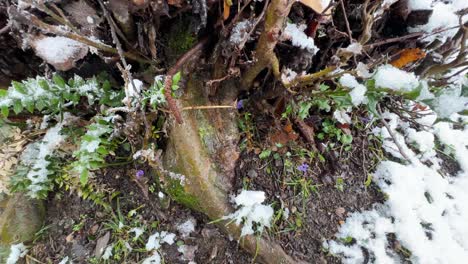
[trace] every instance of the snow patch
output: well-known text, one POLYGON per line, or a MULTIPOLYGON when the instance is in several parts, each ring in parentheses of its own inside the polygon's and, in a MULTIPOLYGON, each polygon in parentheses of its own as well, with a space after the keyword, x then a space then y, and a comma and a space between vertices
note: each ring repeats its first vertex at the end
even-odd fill
POLYGON ((414 73, 409 73, 401 70, 391 65, 383 65, 378 68, 373 78, 375 81, 375 86, 379 88, 388 88, 393 90, 406 92, 411 91, 416 88, 419 84, 418 80, 414 73))
POLYGON ((291 23, 287 23, 287 25, 282 35, 282 39, 285 40, 291 40, 293 46, 299 47, 303 49, 305 49, 314 54, 320 49, 314 45, 314 39, 307 36, 304 32, 307 26, 303 24, 302 24, 298 26, 295 24, 291 23))
POLYGON ((20 258, 22 258, 26 255, 28 251, 26 247, 23 243, 18 243, 20 244, 15 244, 11 245, 10 249, 10 253, 7 259, 6 264, 16 264, 20 258))
POLYGON ((227 216, 225 216, 221 219, 230 219, 234 220, 237 225, 243 224, 243 225, 240 237, 253 234, 257 231, 261 233, 265 227, 270 227, 272 217, 274 212, 272 207, 269 205, 263 205, 265 198, 265 193, 261 191, 253 191, 243 190, 239 195, 235 197, 234 202, 239 208, 237 211, 227 216), (253 225, 254 221, 256 224, 256 230, 254 230, 253 225))

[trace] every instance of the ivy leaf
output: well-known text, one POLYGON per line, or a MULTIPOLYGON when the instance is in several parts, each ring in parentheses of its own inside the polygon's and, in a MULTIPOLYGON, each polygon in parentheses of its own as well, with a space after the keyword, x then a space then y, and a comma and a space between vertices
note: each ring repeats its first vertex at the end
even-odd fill
POLYGON ((80 182, 82 185, 86 185, 88 181, 89 175, 89 171, 85 169, 85 170, 82 171, 80 175, 80 182))
POLYGON ((1 114, 6 118, 7 118, 9 114, 9 110, 8 106, 5 105, 1 107, 1 114))
POLYGON ((13 111, 16 113, 14 114, 18 114, 22 112, 23 108, 23 106, 19 100, 18 100, 14 102, 13 107, 13 111))
POLYGON ((64 79, 59 75, 58 74, 54 74, 52 80, 53 78, 54 83, 58 85, 60 88, 64 88, 66 87, 66 83, 64 79))
POLYGON ((25 89, 25 85, 21 83, 14 81, 12 81, 12 85, 14 88, 15 89, 20 93, 25 95, 27 94, 27 90, 25 89))

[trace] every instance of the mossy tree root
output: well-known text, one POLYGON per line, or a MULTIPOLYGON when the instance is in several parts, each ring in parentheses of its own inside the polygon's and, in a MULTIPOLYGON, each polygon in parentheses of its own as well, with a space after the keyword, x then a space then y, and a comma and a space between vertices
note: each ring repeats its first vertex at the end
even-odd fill
MULTIPOLYGON (((156 171, 163 179, 166 192, 176 201, 186 206, 203 213, 213 220, 219 220, 224 216, 232 213, 233 209, 229 203, 227 194, 231 191, 231 183, 234 177, 234 170, 239 154, 237 145, 238 135, 236 119, 237 115, 234 109, 185 110, 181 113, 184 121, 181 125, 174 120, 169 121, 169 141, 164 152, 161 162, 156 171)), ((240 239, 240 227, 233 223, 228 224, 224 221, 218 221, 217 225, 228 235, 238 240, 241 247, 256 256, 256 261, 263 263, 300 263, 285 253, 279 245, 264 237, 247 236, 240 239)), ((185 88, 184 96, 177 103, 180 109, 190 106, 211 104, 204 93, 204 82, 200 80, 204 77, 198 79, 190 77, 185 88)), ((228 104, 234 102, 238 84, 226 80, 220 90, 230 93, 214 104, 228 104)))

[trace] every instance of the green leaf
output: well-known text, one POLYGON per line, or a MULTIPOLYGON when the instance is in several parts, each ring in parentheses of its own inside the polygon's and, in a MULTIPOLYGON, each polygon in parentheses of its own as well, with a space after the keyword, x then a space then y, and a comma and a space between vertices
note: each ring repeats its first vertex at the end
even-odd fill
POLYGON ((17 114, 21 113, 23 109, 23 104, 22 106, 21 101, 17 100, 16 100, 13 105, 13 112, 14 110, 15 114, 17 114))
POLYGON ((411 100, 414 100, 418 98, 421 92, 423 86, 420 84, 419 86, 411 91, 404 94, 404 97, 411 100))
POLYGON ((3 89, 0 89, 0 98, 5 97, 8 95, 8 91, 3 89))
POLYGON ((372 113, 373 115, 378 116, 380 116, 379 115, 376 108, 377 107, 378 99, 375 95, 376 94, 371 93, 369 94, 368 95, 368 101, 367 105, 368 111, 372 113))
POLYGON ((298 115, 301 119, 304 119, 308 117, 309 115, 309 111, 312 105, 312 103, 310 102, 301 102, 299 106, 299 110, 298 115))
POLYGON ((20 93, 26 95, 27 93, 27 91, 24 84, 14 81, 12 81, 12 85, 16 91, 17 90, 20 93))
POLYGON ((173 85, 177 85, 179 82, 181 78, 181 73, 180 71, 176 73, 172 78, 172 83, 173 85))
POLYGON ((49 85, 47 81, 43 79, 39 79, 41 80, 38 80, 38 83, 41 88, 47 91, 50 91, 50 89, 49 85))
POLYGON ((53 78, 54 83, 58 85, 60 88, 64 88, 66 87, 66 83, 64 79, 59 75, 58 74, 54 74, 52 80, 53 78))
POLYGON ((325 91, 329 89, 329 86, 325 84, 323 84, 323 83, 319 85, 319 90, 321 91, 325 91))
POLYGON ((82 185, 86 185, 88 181, 89 173, 89 171, 87 170, 83 170, 80 175, 80 182, 82 185))
POLYGON ((353 139, 352 135, 349 135, 346 134, 342 135, 340 140, 342 143, 343 144, 348 145, 346 144, 351 144, 353 140, 353 139))
POLYGON ((9 114, 9 110, 8 106, 5 105, 1 107, 1 114, 6 118, 7 118, 9 114))
POLYGON ((40 100, 36 102, 36 108, 40 111, 41 111, 46 107, 46 103, 44 101, 40 100))
POLYGON ((259 154, 259 158, 261 159, 265 159, 268 158, 271 154, 271 150, 267 149, 268 150, 264 150, 259 154))
POLYGON ((32 101, 26 101, 25 104, 25 108, 31 113, 35 112, 34 111, 34 102, 32 101))

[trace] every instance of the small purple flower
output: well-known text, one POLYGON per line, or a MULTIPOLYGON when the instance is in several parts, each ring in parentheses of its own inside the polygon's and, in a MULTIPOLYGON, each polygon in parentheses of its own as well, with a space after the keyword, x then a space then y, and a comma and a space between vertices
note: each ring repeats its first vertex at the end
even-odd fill
POLYGON ((242 109, 244 106, 244 100, 242 99, 238 101, 236 106, 238 110, 242 109))
POLYGON ((297 167, 298 170, 304 172, 304 173, 308 170, 309 166, 308 164, 304 163, 300 165, 297 167))
POLYGON ((136 173, 136 178, 139 179, 144 176, 144 171, 142 170, 138 170, 136 173))

